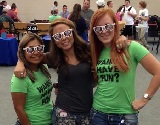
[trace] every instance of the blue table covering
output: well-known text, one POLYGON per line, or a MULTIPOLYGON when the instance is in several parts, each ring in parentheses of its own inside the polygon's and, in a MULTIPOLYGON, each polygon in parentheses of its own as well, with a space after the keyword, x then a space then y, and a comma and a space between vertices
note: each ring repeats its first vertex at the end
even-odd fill
POLYGON ((50 41, 51 39, 50 35, 47 35, 45 36, 41 39, 46 40, 50 41))
POLYGON ((16 39, 17 38, 4 38, 6 39, 0 38, 0 65, 9 65, 11 66, 16 65, 16 64, 18 60, 17 53, 18 47, 18 43, 16 39))
POLYGON ((42 39, 44 43, 45 47, 44 52, 49 52, 50 45, 51 37, 48 35, 47 35, 42 38, 42 39))

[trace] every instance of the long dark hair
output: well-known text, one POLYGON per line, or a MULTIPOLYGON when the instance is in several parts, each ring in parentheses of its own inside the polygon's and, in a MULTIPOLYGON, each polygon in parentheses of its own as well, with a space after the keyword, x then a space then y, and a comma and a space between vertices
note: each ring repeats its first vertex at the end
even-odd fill
MULTIPOLYGON (((76 31, 75 26, 73 22, 67 19, 63 18, 59 18, 52 22, 52 23, 49 28, 49 35, 52 36, 53 36, 53 30, 56 25, 58 25, 62 24, 66 25, 72 29, 73 31, 72 30, 74 41, 74 43, 73 43, 75 55, 78 61, 83 62, 90 62, 91 60, 90 53, 88 48, 88 44, 80 37, 78 35, 76 31)), ((49 55, 49 62, 54 69, 58 69, 61 66, 67 65, 67 63, 65 59, 65 56, 62 50, 63 49, 58 48, 56 44, 55 45, 55 41, 51 36, 51 41, 49 55)))
POLYGON ((73 8, 73 10, 70 15, 68 19, 74 22, 76 22, 79 18, 80 20, 81 14, 81 5, 79 4, 75 4, 73 8))

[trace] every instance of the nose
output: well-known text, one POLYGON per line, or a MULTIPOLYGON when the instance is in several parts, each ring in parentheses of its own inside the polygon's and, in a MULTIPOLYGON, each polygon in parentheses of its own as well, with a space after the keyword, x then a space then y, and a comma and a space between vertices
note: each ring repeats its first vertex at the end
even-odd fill
POLYGON ((63 34, 62 36, 62 40, 65 40, 66 38, 67 37, 63 34))
POLYGON ((39 54, 39 51, 38 50, 34 50, 33 54, 39 54))
POLYGON ((106 33, 106 29, 104 28, 102 28, 102 33, 106 33))

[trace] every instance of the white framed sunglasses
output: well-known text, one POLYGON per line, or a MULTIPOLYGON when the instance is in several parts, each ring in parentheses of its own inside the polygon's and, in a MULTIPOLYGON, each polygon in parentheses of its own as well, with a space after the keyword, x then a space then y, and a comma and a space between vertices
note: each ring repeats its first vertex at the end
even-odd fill
POLYGON ((69 30, 66 30, 63 32, 58 33, 53 35, 52 37, 53 37, 55 41, 58 41, 62 39, 63 35, 66 37, 70 37, 72 34, 72 29, 67 29, 69 30))
POLYGON ((104 30, 108 32, 113 31, 115 23, 111 24, 107 24, 102 26, 97 26, 93 27, 94 32, 97 33, 102 33, 103 31, 104 30))
POLYGON ((42 45, 37 45, 39 46, 29 47, 23 48, 23 51, 24 49, 27 53, 31 54, 35 52, 36 51, 43 53, 44 51, 44 47, 46 46, 42 45))

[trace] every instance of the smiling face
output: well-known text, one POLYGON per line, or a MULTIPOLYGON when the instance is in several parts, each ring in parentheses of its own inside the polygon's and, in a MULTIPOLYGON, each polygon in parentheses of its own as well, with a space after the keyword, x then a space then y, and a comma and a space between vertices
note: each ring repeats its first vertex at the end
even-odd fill
POLYGON ((53 29, 53 38, 56 39, 54 38, 56 34, 56 37, 60 38, 59 40, 55 40, 55 44, 56 44, 58 48, 62 49, 62 51, 67 51, 73 49, 73 45, 74 41, 73 35, 72 31, 73 32, 71 28, 68 26, 64 24, 57 24, 59 25, 55 25, 53 29))
POLYGON ((105 15, 98 19, 98 20, 95 27, 98 26, 103 26, 102 31, 103 32, 95 32, 99 40, 106 46, 110 46, 110 42, 111 42, 114 36, 114 23, 110 16, 107 14, 105 14, 105 15))
POLYGON ((28 42, 28 44, 22 49, 25 51, 24 54, 26 59, 30 65, 31 70, 36 70, 38 65, 42 60, 43 56, 43 52, 44 48, 41 48, 41 51, 40 48, 41 44, 40 43, 37 39, 33 39, 35 40, 30 40, 32 41, 28 42), (29 48, 25 50, 24 49, 25 48, 27 47, 29 48), (31 53, 31 50, 35 50, 34 51, 31 53), (33 49, 33 47, 35 48, 37 49, 33 49), (29 50, 30 50, 30 51, 26 51, 29 50))

